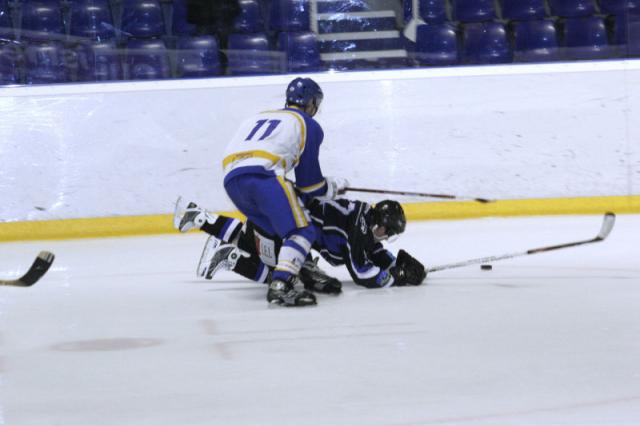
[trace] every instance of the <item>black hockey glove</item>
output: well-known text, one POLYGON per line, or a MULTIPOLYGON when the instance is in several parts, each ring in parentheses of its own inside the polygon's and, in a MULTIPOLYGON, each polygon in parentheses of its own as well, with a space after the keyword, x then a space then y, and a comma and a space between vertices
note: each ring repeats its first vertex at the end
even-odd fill
POLYGON ((395 281, 394 285, 398 286, 411 285, 420 285, 426 277, 426 272, 424 266, 418 260, 414 258, 405 251, 401 249, 398 253, 395 266, 390 269, 395 281))

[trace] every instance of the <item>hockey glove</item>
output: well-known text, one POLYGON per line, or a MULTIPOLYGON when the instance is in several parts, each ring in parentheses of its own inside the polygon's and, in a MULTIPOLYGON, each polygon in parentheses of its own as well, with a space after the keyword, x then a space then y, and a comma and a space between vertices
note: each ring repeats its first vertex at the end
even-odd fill
POLYGON ((344 178, 334 177, 330 177, 326 176, 325 179, 327 183, 327 192, 323 198, 329 199, 331 200, 336 198, 340 195, 344 194, 345 188, 349 186, 348 180, 344 178))
POLYGON ((396 286, 411 285, 420 285, 426 277, 426 273, 424 265, 410 255, 405 251, 401 249, 398 253, 395 266, 391 269, 394 276, 396 286))

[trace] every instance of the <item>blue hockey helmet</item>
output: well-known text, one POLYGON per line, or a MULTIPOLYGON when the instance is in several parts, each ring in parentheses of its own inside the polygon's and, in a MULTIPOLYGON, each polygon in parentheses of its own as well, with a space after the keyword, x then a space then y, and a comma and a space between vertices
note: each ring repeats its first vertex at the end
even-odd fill
POLYGON ((314 115, 323 100, 323 93, 319 85, 313 80, 309 78, 304 78, 298 77, 290 82, 286 90, 286 101, 287 105, 296 105, 301 107, 311 115, 314 115))

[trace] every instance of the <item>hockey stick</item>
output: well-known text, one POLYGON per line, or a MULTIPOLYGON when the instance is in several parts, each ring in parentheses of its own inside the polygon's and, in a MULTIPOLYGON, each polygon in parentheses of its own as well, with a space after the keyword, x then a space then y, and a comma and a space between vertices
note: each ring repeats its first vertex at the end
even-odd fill
POLYGON ((0 280, 0 286, 6 286, 29 287, 36 283, 48 270, 55 259, 55 255, 53 253, 46 251, 41 251, 28 271, 21 277, 15 280, 0 280))
POLYGON ((495 256, 491 256, 463 261, 459 262, 431 267, 426 269, 427 273, 471 265, 476 264, 488 263, 500 260, 512 258, 545 252, 598 242, 605 240, 611 231, 615 223, 615 214, 611 212, 607 212, 604 216, 603 222, 600 231, 595 238, 587 240, 537 248, 525 251, 495 256))
POLYGON ((493 202, 496 200, 485 199, 487 198, 481 198, 458 196, 447 194, 437 194, 406 191, 385 190, 381 189, 358 188, 352 187, 346 187, 343 191, 361 192, 396 195, 415 196, 425 197, 432 198, 438 198, 456 200, 469 200, 476 201, 482 203, 486 203, 493 202))

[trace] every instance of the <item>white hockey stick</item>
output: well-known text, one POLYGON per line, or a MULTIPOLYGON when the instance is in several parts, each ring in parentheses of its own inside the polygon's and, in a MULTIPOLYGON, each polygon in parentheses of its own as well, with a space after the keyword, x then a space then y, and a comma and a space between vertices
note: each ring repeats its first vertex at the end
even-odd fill
POLYGON ((603 222, 600 231, 595 238, 586 240, 530 249, 525 251, 473 259, 454 263, 430 267, 426 269, 427 273, 466 266, 477 264, 481 264, 493 262, 500 260, 512 258, 545 252, 598 242, 605 240, 611 231, 615 223, 615 214, 611 212, 607 212, 604 216, 603 222))
POLYGON ((28 271, 21 277, 15 280, 0 280, 0 286, 6 286, 29 287, 36 283, 48 270, 55 259, 55 255, 53 253, 46 251, 41 251, 28 271))

